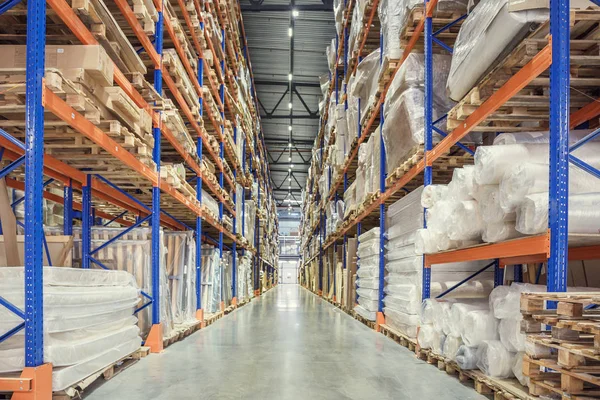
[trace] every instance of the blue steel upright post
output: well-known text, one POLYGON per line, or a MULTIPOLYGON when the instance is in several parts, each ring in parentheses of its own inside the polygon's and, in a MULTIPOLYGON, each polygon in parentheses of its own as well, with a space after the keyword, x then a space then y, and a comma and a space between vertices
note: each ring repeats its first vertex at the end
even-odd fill
MULTIPOLYGON (((219 92, 221 103, 220 113, 221 119, 221 124, 220 128, 221 132, 221 138, 224 139, 225 132, 224 129, 224 123, 225 115, 224 111, 225 103, 225 98, 224 94, 225 86, 225 70, 224 59, 220 61, 221 79, 221 83, 219 92)), ((223 243, 224 237, 222 229, 219 232, 219 255, 220 263, 219 268, 221 271, 220 275, 221 277, 221 294, 220 296, 221 300, 220 307, 221 313, 225 310, 223 282, 224 281, 223 264, 223 243)), ((224 167, 224 144, 222 139, 219 144, 219 155, 222 167, 224 167)), ((221 28, 221 48, 223 56, 225 58, 225 30, 221 28)), ((222 227, 223 225, 223 202, 219 200, 219 222, 222 227)), ((219 175, 219 183, 221 188, 224 189, 224 168, 221 168, 219 175)))
POLYGON ((82 258, 81 265, 83 269, 90 269, 91 236, 91 183, 92 177, 88 174, 86 177, 86 181, 82 188, 82 210, 81 214, 82 224, 82 258))
MULTIPOLYGON (((51 364, 44 364, 43 263, 43 242, 44 238, 43 223, 43 182, 44 136, 43 82, 45 62, 46 2, 41 0, 28 0, 27 5, 27 35, 26 68, 25 147, 25 243, 24 247, 25 259, 24 267, 25 307, 24 311, 25 327, 25 368, 21 376, 33 378, 35 388, 37 382, 41 385, 44 380, 51 382, 52 368, 51 364)), ((44 397, 51 398, 51 387, 37 387, 36 390, 45 390, 44 397)))
POLYGON ((70 178, 68 183, 64 185, 63 192, 64 196, 63 219, 63 233, 68 236, 72 235, 73 227, 73 190, 72 181, 70 178))
MULTIPOLYGON (((238 211, 236 207, 237 201, 237 186, 235 191, 233 193, 233 198, 234 210, 235 214, 233 217, 233 233, 234 237, 232 245, 232 304, 235 308, 237 305, 237 270, 236 272, 237 264, 237 239, 236 235, 237 231, 236 222, 237 224, 237 218, 236 218, 238 211)), ((233 132, 234 148, 237 141, 237 124, 233 128, 233 132)), ((234 176, 234 186, 236 181, 237 175, 237 170, 235 167, 233 172, 234 176)))
MULTIPOLYGON (((152 326, 145 345, 151 348, 151 352, 156 353, 163 351, 163 333, 160 318, 160 273, 161 251, 160 212, 160 186, 161 128, 160 125, 153 127, 154 146, 153 151, 153 160, 156 166, 156 173, 157 179, 152 189, 151 232, 152 288, 152 326)), ((156 23, 155 36, 155 48, 160 57, 160 64, 154 69, 154 87, 157 93, 162 94, 162 60, 164 25, 164 1, 158 11, 158 18, 156 23)))
MULTIPOLYGON (((549 205, 550 251, 550 257, 548 261, 548 271, 547 290, 553 292, 566 292, 567 280, 568 252, 568 193, 569 171, 568 159, 569 151, 570 71, 570 0, 550 0, 550 30, 552 41, 552 64, 550 68, 550 144, 549 148, 550 158, 549 205)), ((549 309, 556 304, 548 304, 549 309)))
MULTIPOLYGON (((432 17, 428 10, 430 0, 425 0, 424 5, 426 12, 424 31, 424 57, 425 61, 424 80, 424 125, 425 129, 424 140, 424 157, 425 161, 424 178, 424 186, 432 185, 432 167, 427 158, 428 152, 432 150, 433 134, 433 53, 432 47, 433 43, 432 17)), ((431 268, 424 263, 422 277, 422 300, 430 298, 431 268)), ((424 228, 427 228, 426 214, 424 211, 424 228)))
MULTIPOLYGON (((385 257, 384 253, 385 247, 385 202, 381 201, 379 206, 380 216, 379 226, 380 230, 379 239, 379 282, 378 311, 376 317, 376 330, 380 332, 380 326, 385 324, 385 317, 383 311, 384 306, 385 264, 385 257)), ((380 194, 383 195, 386 188, 385 180, 386 176, 386 163, 385 144, 383 138, 384 114, 385 101, 382 101, 379 112, 380 116, 380 126, 379 124, 380 133, 379 137, 380 143, 380 194)), ((384 33, 381 29, 380 38, 380 67, 383 63, 384 43, 384 33)))
MULTIPOLYGON (((195 234, 196 238, 196 289, 196 318, 203 326, 204 322, 204 315, 202 307, 202 218, 198 215, 196 218, 196 230, 195 234)), ((203 87, 204 61, 203 54, 199 54, 197 77, 200 87, 203 87)), ((202 209, 202 192, 203 180, 201 175, 198 175, 196 179, 196 198, 202 209)), ((198 164, 202 165, 203 142, 201 137, 197 137, 196 144, 196 150, 199 162, 198 164)), ((203 116, 203 97, 199 96, 199 110, 200 120, 203 116)), ((204 33, 204 21, 200 20, 200 31, 203 37, 204 33)))

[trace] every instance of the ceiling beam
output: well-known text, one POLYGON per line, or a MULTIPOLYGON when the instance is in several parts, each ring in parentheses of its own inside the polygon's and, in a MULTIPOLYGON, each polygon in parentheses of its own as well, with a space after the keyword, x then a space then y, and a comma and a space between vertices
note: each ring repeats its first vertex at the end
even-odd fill
POLYGON ((302 115, 292 114, 293 115, 287 114, 289 115, 271 115, 269 116, 265 115, 261 115, 261 119, 269 120, 282 119, 287 119, 289 120, 290 118, 297 119, 304 119, 317 120, 321 117, 318 115, 305 115, 307 114, 302 115))
POLYGON ((274 4, 268 5, 245 5, 247 4, 241 6, 242 12, 290 12, 294 9, 301 11, 326 11, 332 12, 333 10, 332 4, 311 4, 297 5, 293 6, 289 5, 274 4))
MULTIPOLYGON (((290 82, 286 81, 280 81, 260 80, 256 80, 254 85, 262 85, 281 86, 288 87, 290 82)), ((293 82, 292 85, 294 87, 309 87, 320 88, 320 84, 318 83, 306 82, 293 82)))

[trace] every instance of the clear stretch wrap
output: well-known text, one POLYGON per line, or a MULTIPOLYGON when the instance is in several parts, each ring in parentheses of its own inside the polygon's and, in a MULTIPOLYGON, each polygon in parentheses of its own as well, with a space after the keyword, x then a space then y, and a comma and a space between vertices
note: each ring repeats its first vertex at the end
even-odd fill
POLYGON ((425 324, 421 323, 419 330, 418 337, 417 336, 419 346, 424 349, 430 349, 433 343, 435 332, 433 325, 429 324, 425 324))
POLYGON ((499 222, 489 223, 485 224, 482 236, 483 241, 489 243, 495 243, 523 236, 521 233, 516 230, 516 222, 512 221, 507 222, 499 222))
POLYGON ((515 221, 517 216, 514 212, 505 212, 500 203, 500 189, 498 185, 484 185, 478 187, 478 202, 480 206, 480 210, 482 219, 485 223, 493 223, 515 221))
MULTIPOLYGON (((600 215, 597 210, 600 205, 600 193, 586 193, 584 194, 574 194, 569 196, 569 206, 568 213, 569 223, 568 225, 569 233, 578 234, 597 234, 600 221, 600 215)), ((527 195, 522 203, 517 209, 517 218, 516 229, 523 234, 536 234, 546 232, 548 225, 548 193, 536 193, 538 194, 527 195)))
POLYGON ((446 198, 448 194, 448 186, 446 185, 435 184, 426 186, 423 190, 421 200, 421 206, 425 208, 431 208, 435 206, 437 202, 446 198))
POLYGON ((358 137, 359 115, 359 98, 353 94, 354 88, 355 76, 353 75, 348 79, 347 90, 347 103, 348 107, 346 111, 346 119, 348 136, 347 140, 348 144, 348 150, 356 137, 358 137))
POLYGON ((332 71, 334 70, 337 56, 336 40, 333 38, 330 45, 326 47, 326 54, 328 62, 329 70, 332 71))
POLYGON ((362 23, 364 16, 364 8, 367 2, 366 0, 359 0, 353 10, 348 41, 348 57, 354 57, 354 53, 357 52, 360 46, 360 38, 359 33, 363 25, 362 23))
POLYGON ((456 101, 461 100, 470 90, 501 54, 506 54, 516 46, 527 33, 530 25, 530 19, 537 17, 536 13, 529 13, 522 15, 508 12, 507 0, 481 0, 477 6, 473 9, 462 25, 454 45, 452 63, 447 85, 447 90, 449 97, 456 101))
MULTIPOLYGON (((539 193, 548 192, 549 188, 549 167, 548 163, 539 164, 527 162, 513 165, 507 169, 500 183, 499 192, 499 196, 500 204, 504 212, 514 212, 524 199, 528 195, 539 193)), ((600 180, 588 173, 573 165, 569 166, 569 194, 600 192, 600 180)))
POLYGON ((478 360, 477 355, 477 347, 470 347, 465 345, 461 345, 457 352, 456 359, 457 365, 463 370, 472 370, 477 369, 478 360))
POLYGON ((222 265, 221 267, 218 251, 214 246, 208 245, 202 245, 202 300, 202 308, 208 313, 214 313, 219 311, 220 303, 222 299, 221 292, 221 286, 222 282, 221 275, 222 265))
POLYGON ((380 127, 378 126, 369 138, 368 143, 369 148, 371 156, 369 161, 371 170, 371 176, 366 185, 366 192, 369 194, 377 193, 380 189, 380 178, 381 180, 380 172, 381 142, 380 137, 381 139, 380 127))
POLYGON ((522 318, 516 319, 510 318, 500 320, 499 327, 499 334, 501 342, 508 351, 513 352, 525 351, 526 334, 520 332, 520 325, 522 318))
POLYGON ((432 310, 434 329, 439 332, 443 332, 443 319, 444 313, 446 309, 450 309, 452 302, 444 301, 434 301, 432 304, 432 310))
POLYGON ((166 250, 166 269, 169 281, 169 290, 171 297, 170 301, 174 324, 195 323, 196 299, 195 291, 196 273, 195 265, 196 257, 196 243, 192 231, 184 232, 165 232, 164 237, 166 250))
POLYGON ((512 319, 518 319, 521 317, 520 308, 520 298, 522 293, 545 292, 547 287, 544 285, 536 285, 524 283, 513 283, 510 287, 504 286, 499 286, 494 289, 490 295, 489 299, 490 309, 496 318, 503 319, 509 318, 512 319))
POLYGON ((462 338, 464 343, 469 346, 478 346, 487 340, 498 340, 498 320, 494 316, 490 310, 475 310, 467 313, 464 319, 462 338))
POLYGON ((448 232, 448 237, 452 240, 478 240, 481 236, 484 225, 480 215, 478 202, 474 200, 465 200, 459 202, 453 213, 450 217, 451 225, 447 226, 448 232))
POLYGON ((356 209, 356 181, 354 181, 348 188, 344 194, 343 198, 344 198, 345 209, 344 212, 344 219, 348 217, 348 216, 352 211, 356 209))
MULTIPOLYGON (((475 182, 480 185, 493 184, 498 185, 501 181, 508 170, 515 165, 523 162, 545 164, 549 162, 548 144, 540 143, 533 144, 519 144, 496 146, 481 146, 477 148, 474 158, 475 164, 475 182)), ((572 154, 589 164, 600 169, 600 142, 591 142, 573 151, 572 154)))
MULTIPOLYGON (((519 144, 530 143, 549 143, 549 131, 534 131, 532 132, 518 132, 514 133, 510 132, 506 133, 502 133, 495 137, 493 143, 495 145, 519 144)), ((569 142, 573 144, 582 139, 593 131, 589 130, 571 130, 569 134, 569 142)), ((598 138, 593 139, 598 141, 598 138)))
POLYGON ((419 316, 415 314, 410 314, 406 313, 390 308, 386 306, 384 309, 384 313, 386 317, 386 324, 400 332, 405 334, 411 338, 417 338, 417 328, 419 324, 419 316))
POLYGON ((352 89, 352 95, 360 98, 360 110, 361 120, 365 119, 367 108, 375 103, 375 97, 378 87, 378 81, 380 70, 380 49, 374 51, 367 56, 358 64, 352 89))
POLYGON ((460 336, 448 335, 445 340, 443 350, 443 356, 451 360, 455 360, 459 349, 463 344, 462 340, 460 336))
POLYGON ((508 351, 499 340, 487 340, 482 342, 477 351, 477 367, 486 375, 497 378, 508 378, 513 376, 512 370, 515 354, 508 351))
POLYGON ((335 24, 336 30, 338 37, 342 37, 343 23, 343 19, 345 8, 345 1, 343 0, 334 0, 333 4, 333 8, 335 20, 335 24))
POLYGON ((446 335, 441 331, 434 331, 433 340, 431 350, 436 354, 441 355, 443 352, 444 343, 446 339, 446 335))
POLYGON ((521 385, 525 386, 529 386, 529 378, 523 374, 523 359, 526 352, 518 352, 515 356, 512 368, 512 372, 515 377, 520 383, 521 385))
POLYGON ((463 167, 454 169, 452 179, 448 186, 447 195, 449 198, 457 201, 468 200, 472 199, 471 193, 473 193, 474 177, 474 166, 470 165, 467 165, 463 167))
POLYGON ((475 301, 477 302, 464 303, 462 302, 453 304, 450 309, 449 324, 449 329, 451 334, 455 336, 461 336, 464 332, 465 322, 466 316, 470 311, 479 310, 485 310, 489 308, 487 302, 481 301, 475 301))

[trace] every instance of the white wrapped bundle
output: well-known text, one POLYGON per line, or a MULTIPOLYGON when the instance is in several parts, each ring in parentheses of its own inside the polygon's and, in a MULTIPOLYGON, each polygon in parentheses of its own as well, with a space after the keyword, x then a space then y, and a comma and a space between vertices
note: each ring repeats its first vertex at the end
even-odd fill
POLYGON ((513 364, 512 369, 513 374, 518 381, 519 381, 521 385, 525 386, 529 386, 529 378, 523 374, 523 362, 524 352, 519 352, 515 355, 513 364))
MULTIPOLYGON (((493 143, 495 145, 519 144, 526 143, 549 143, 549 131, 535 131, 531 132, 502 133, 495 137, 493 143)), ((579 141, 592 132, 591 130, 572 130, 569 134, 569 143, 573 144, 579 141)))
POLYGON ((367 288, 359 287, 356 291, 358 295, 362 298, 366 300, 375 300, 375 301, 379 299, 379 292, 378 288, 376 289, 367 288))
POLYGON ((411 213, 416 212, 422 212, 422 208, 419 204, 421 199, 424 188, 425 187, 421 186, 420 187, 409 193, 401 199, 397 201, 388 207, 388 216, 392 217, 399 213, 403 212, 407 212, 411 213))
POLYGON ((522 236, 522 234, 516 230, 516 222, 512 221, 504 222, 486 223, 482 236, 483 241, 489 243, 495 243, 515 238, 522 236))
POLYGON ((478 359, 477 358, 477 347, 471 347, 464 345, 459 347, 456 357, 456 361, 458 366, 463 370, 473 370, 477 368, 478 359))
POLYGON ((418 209, 414 211, 410 209, 405 211, 399 212, 389 216, 386 220, 387 224, 390 228, 389 230, 395 235, 400 235, 417 230, 424 226, 424 214, 419 206, 418 209))
POLYGON ((437 300, 430 298, 423 300, 421 308, 420 317, 421 325, 430 325, 430 323, 433 328, 433 324, 435 316, 434 308, 437 306, 437 300))
POLYGON ((455 336, 461 336, 463 333, 465 325, 465 319, 467 314, 472 311, 477 310, 487 310, 489 305, 482 301, 478 301, 469 303, 460 302, 454 303, 451 308, 450 319, 450 333, 455 336))
POLYGON ((450 309, 452 303, 447 301, 436 301, 432 303, 433 322, 435 330, 439 332, 443 332, 443 319, 444 313, 446 309, 450 309))
MULTIPOLYGON (((468 299, 472 298, 474 299, 487 297, 494 288, 493 280, 472 280, 463 284, 444 296, 445 299, 468 299)), ((459 284, 459 281, 446 281, 442 282, 431 282, 430 293, 432 297, 435 297, 458 284, 459 284)))
POLYGON ((471 165, 466 165, 465 167, 454 169, 452 179, 448 186, 448 191, 447 195, 452 199, 459 201, 472 199, 470 193, 473 193, 474 176, 475 168, 471 165))
MULTIPOLYGON (((500 205, 505 212, 515 211, 527 195, 539 193, 548 192, 549 188, 549 165, 546 163, 542 164, 528 163, 522 163, 511 166, 505 173, 500 184, 500 205)), ((600 180, 588 173, 575 166, 570 166, 569 171, 569 194, 583 193, 600 192, 600 180)))
POLYGON ((444 343, 446 339, 446 335, 442 332, 436 330, 435 332, 434 330, 433 340, 432 344, 431 349, 435 354, 442 355, 443 351, 444 343))
POLYGON ((392 231, 393 230, 389 229, 386 235, 388 239, 386 245, 386 249, 390 249, 407 246, 408 245, 415 244, 416 231, 414 231, 398 235, 390 236, 392 231))
POLYGON ((367 107, 374 103, 374 96, 376 93, 378 86, 378 80, 380 68, 380 49, 377 49, 365 57, 357 66, 352 94, 360 99, 360 112, 361 118, 365 119, 367 107))
POLYGON ((432 208, 428 209, 426 214, 427 224, 427 228, 438 233, 447 233, 448 226, 452 223, 452 216, 460 205, 460 202, 449 200, 441 200, 432 208))
POLYGON ((444 236, 444 234, 435 234, 432 230, 428 229, 420 229, 416 231, 415 246, 415 254, 432 254, 438 251, 436 238, 444 236))
POLYGON ((358 305, 354 307, 354 311, 361 316, 366 319, 371 321, 375 321, 376 319, 376 312, 374 311, 370 311, 365 308, 361 305, 358 305))
POLYGON ((483 185, 483 190, 480 194, 479 202, 482 220, 487 223, 494 223, 512 221, 516 221, 516 213, 507 211, 501 207, 501 198, 500 187, 497 185, 483 185))
POLYGON ((442 330, 445 335, 449 335, 451 332, 451 317, 452 319, 451 312, 451 307, 448 307, 443 309, 442 320, 442 330))
POLYGON ((448 193, 448 185, 427 185, 423 190, 421 198, 421 203, 422 207, 427 208, 431 208, 435 206, 437 202, 446 198, 448 193))
POLYGON ((386 317, 386 324, 412 338, 417 338, 417 328, 419 324, 419 316, 415 314, 408 314, 388 307, 384 307, 384 313, 386 317))
POLYGON ((369 278, 359 278, 356 280, 356 284, 359 288, 374 289, 378 289, 379 287, 379 277, 371 277, 369 278))
POLYGON ((464 319, 464 329, 461 336, 465 344, 469 346, 478 346, 486 340, 498 340, 498 321, 489 310, 475 310, 467 313, 466 317, 464 319))
POLYGON ((552 356, 552 348, 547 346, 536 343, 530 341, 526 341, 525 346, 525 353, 533 358, 539 359, 543 358, 547 358, 552 356))
POLYGON ((389 262, 409 257, 414 257, 416 253, 415 252, 415 247, 414 243, 409 245, 400 247, 391 248, 391 249, 386 246, 387 250, 388 250, 385 256, 387 261, 389 262))
POLYGON ((397 260, 386 264, 386 269, 390 274, 397 273, 401 273, 421 271, 423 268, 423 256, 413 256, 411 257, 397 260))
POLYGON ((465 200, 460 202, 450 217, 451 223, 446 226, 450 240, 477 240, 481 238, 483 227, 483 222, 480 215, 478 202, 474 200, 465 200))
POLYGON ((525 351, 526 334, 521 333, 520 326, 522 318, 517 319, 509 318, 500 320, 499 328, 499 334, 501 342, 505 346, 508 351, 513 352, 520 352, 525 351))
MULTIPOLYGON (((574 194, 569 196, 569 205, 568 209, 569 219, 569 233, 586 234, 597 234, 600 223, 600 215, 597 210, 600 205, 600 193, 587 193, 583 194, 574 194)), ((546 232, 548 225, 548 193, 538 193, 536 194, 528 195, 517 209, 517 218, 516 229, 520 232, 526 234, 536 234, 546 232)))
POLYGON ((544 292, 547 288, 543 285, 537 285, 522 283, 514 283, 509 287, 503 286, 499 286, 494 289, 490 295, 489 301, 490 303, 490 309, 496 318, 503 319, 507 318, 516 319, 520 318, 520 298, 522 293, 544 292))
POLYGON ((435 330, 431 324, 421 324, 419 329, 418 338, 417 336, 419 346, 424 349, 428 349, 432 347, 435 336, 435 330))
POLYGON ((455 360, 459 349, 463 344, 462 340, 460 336, 448 335, 444 343, 443 353, 444 357, 445 357, 451 360, 455 360))
POLYGON ((496 340, 485 340, 479 347, 477 354, 478 361, 477 364, 478 368, 486 375, 498 378, 508 378, 513 376, 512 370, 515 354, 510 352, 504 347, 500 341, 496 340))

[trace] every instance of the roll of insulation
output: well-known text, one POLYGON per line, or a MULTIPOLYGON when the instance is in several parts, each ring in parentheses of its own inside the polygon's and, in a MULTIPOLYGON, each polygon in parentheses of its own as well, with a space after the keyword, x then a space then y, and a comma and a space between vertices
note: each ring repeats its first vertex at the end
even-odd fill
POLYGON ((446 339, 446 335, 442 332, 435 330, 434 329, 433 338, 433 343, 432 341, 431 349, 434 353, 438 355, 442 355, 443 351, 444 343, 446 339))
POLYGON ((513 376, 512 368, 514 364, 515 353, 512 353, 507 350, 499 340, 485 340, 479 347, 477 353, 477 367, 487 376, 499 378, 508 378, 513 376))
POLYGON ((430 325, 430 323, 433 328, 434 316, 434 309, 436 306, 437 300, 430 298, 423 300, 421 308, 420 317, 421 325, 430 325))
POLYGON ((448 191, 448 185, 427 185, 423 190, 421 198, 421 206, 425 208, 430 208, 434 207, 437 202, 446 198, 448 191))
POLYGON ((529 386, 529 378, 523 374, 523 358, 525 354, 524 352, 519 352, 515 355, 513 364, 512 369, 513 374, 518 381, 519 381, 521 385, 525 386, 529 386))
POLYGON ((463 240, 476 240, 481 238, 483 227, 483 222, 480 215, 478 202, 474 200, 466 200, 460 202, 450 217, 450 223, 445 226, 450 239, 458 241, 463 240))
POLYGON ((418 343, 421 348, 426 349, 431 349, 435 335, 435 330, 432 324, 422 324, 419 329, 418 338, 418 343))
POLYGON ((450 326, 450 333, 454 336, 460 336, 463 334, 466 315, 470 312, 476 310, 487 310, 488 306, 487 302, 481 301, 482 302, 466 303, 462 302, 458 303, 454 303, 451 307, 450 326))
POLYGON ((435 330, 439 332, 443 332, 443 323, 444 313, 445 309, 449 309, 452 303, 445 301, 436 301, 432 304, 433 308, 432 310, 433 312, 433 322, 435 330))
POLYGON ((516 221, 510 221, 508 222, 503 222, 487 223, 483 231, 482 238, 484 242, 491 243, 495 243, 519 237, 524 236, 516 230, 516 221))
POLYGON ((478 346, 486 340, 498 340, 498 321, 489 310, 475 310, 467 313, 464 320, 464 329, 461 336, 465 344, 469 346, 478 346))
POLYGON ((478 361, 477 357, 477 353, 478 347, 470 347, 465 345, 461 345, 458 350, 456 356, 456 361, 459 367, 463 370, 472 370, 477 369, 477 365, 478 361))
POLYGON ((463 344, 462 340, 460 336, 448 335, 444 343, 443 354, 448 359, 455 360, 459 349, 463 344))
POLYGON ((452 179, 448 185, 447 195, 449 198, 457 201, 468 200, 472 199, 471 195, 469 194, 473 192, 474 175, 475 169, 473 165, 466 165, 463 167, 454 169, 452 179))
POLYGON ((499 334, 501 342, 505 346, 508 351, 513 352, 520 352, 525 351, 526 334, 521 333, 520 325, 522 318, 515 319, 513 318, 508 318, 500 320, 499 327, 499 334))

